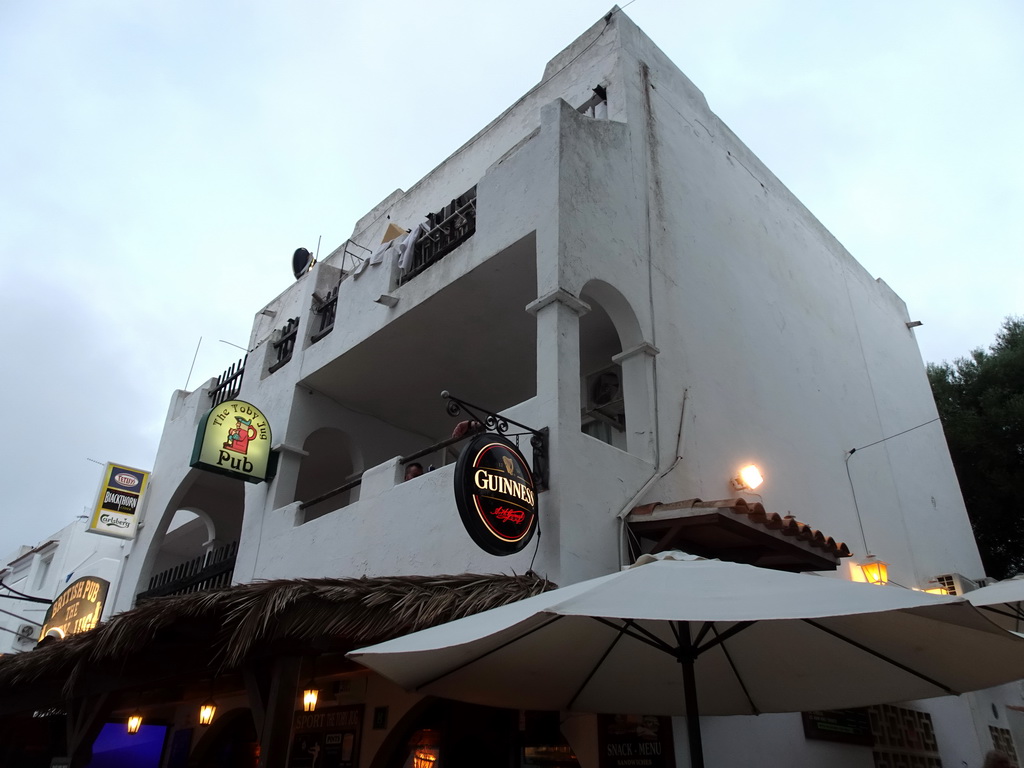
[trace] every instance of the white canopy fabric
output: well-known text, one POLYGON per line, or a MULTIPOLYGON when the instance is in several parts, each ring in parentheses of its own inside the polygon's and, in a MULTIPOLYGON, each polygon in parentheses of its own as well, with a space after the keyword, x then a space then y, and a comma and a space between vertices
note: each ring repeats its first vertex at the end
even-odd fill
POLYGON ((1016 632, 1024 632, 1024 578, 1016 577, 968 592, 964 596, 969 602, 981 610, 991 620, 1005 629, 1016 632))
POLYGON ((963 599, 850 582, 837 578, 785 573, 712 560, 684 561, 663 560, 581 583, 351 653, 350 657, 411 690, 487 705, 526 709, 669 715, 687 715, 681 660, 692 659, 700 715, 727 715, 843 708, 965 692, 1024 678, 1024 641, 994 625, 963 599))

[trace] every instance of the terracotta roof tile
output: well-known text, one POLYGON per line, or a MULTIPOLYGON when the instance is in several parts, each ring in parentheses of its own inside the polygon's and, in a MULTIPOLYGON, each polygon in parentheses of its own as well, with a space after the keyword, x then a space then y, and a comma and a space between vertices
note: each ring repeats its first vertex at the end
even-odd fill
POLYGON ((782 516, 773 512, 767 512, 761 502, 749 502, 742 498, 723 499, 707 501, 696 498, 666 503, 656 502, 635 507, 631 512, 631 517, 635 520, 643 516, 665 511, 691 509, 707 509, 728 510, 770 530, 781 532, 784 536, 791 536, 813 548, 819 549, 835 558, 851 557, 851 552, 845 543, 840 542, 805 523, 798 521, 791 515, 782 516))

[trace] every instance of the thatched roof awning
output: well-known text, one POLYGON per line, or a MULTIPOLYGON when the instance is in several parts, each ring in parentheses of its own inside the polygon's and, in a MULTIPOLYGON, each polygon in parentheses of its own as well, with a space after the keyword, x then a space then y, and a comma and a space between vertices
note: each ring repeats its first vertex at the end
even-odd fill
POLYGON ((132 662, 160 652, 191 650, 205 666, 228 671, 275 646, 318 643, 320 647, 340 651, 389 639, 539 594, 556 586, 533 574, 518 576, 465 574, 461 575, 334 579, 328 578, 262 581, 216 590, 149 600, 133 609, 117 615, 88 632, 43 644, 32 651, 0 658, 0 690, 8 690, 44 682, 63 681, 65 694, 72 692, 79 677, 98 667, 128 668, 132 662))

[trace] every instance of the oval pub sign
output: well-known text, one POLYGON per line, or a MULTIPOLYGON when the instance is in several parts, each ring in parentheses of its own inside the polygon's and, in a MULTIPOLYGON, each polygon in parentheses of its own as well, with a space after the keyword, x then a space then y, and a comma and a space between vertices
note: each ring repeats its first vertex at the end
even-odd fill
POLYGON ((537 509, 535 485, 529 466, 515 446, 505 438, 495 434, 483 434, 475 437, 463 448, 457 463, 454 476, 456 502, 466 530, 477 545, 491 554, 505 556, 521 551, 529 542, 537 526, 537 509))

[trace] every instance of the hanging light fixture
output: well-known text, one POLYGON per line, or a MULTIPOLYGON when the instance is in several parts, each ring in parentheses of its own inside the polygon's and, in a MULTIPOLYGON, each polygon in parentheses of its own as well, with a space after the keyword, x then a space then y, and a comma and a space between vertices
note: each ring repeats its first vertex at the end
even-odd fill
POLYGON ((303 711, 308 712, 313 712, 316 708, 318 697, 318 690, 314 686, 312 678, 303 692, 303 711))
POLYGON ((137 710, 130 715, 129 716, 127 722, 127 732, 130 734, 137 734, 141 728, 143 717, 141 713, 137 710))
POLYGON ((410 748, 412 760, 412 768, 434 768, 440 756, 439 745, 439 734, 431 729, 421 729, 415 733, 410 743, 410 748))
POLYGON ((200 705, 198 720, 200 725, 207 726, 211 724, 215 716, 217 708, 216 703, 210 698, 200 705))
POLYGON ((872 554, 869 559, 859 565, 866 582, 877 585, 885 585, 888 581, 888 564, 884 561, 878 559, 872 554))
POLYGON ((315 711, 317 704, 319 692, 315 685, 316 669, 316 656, 313 656, 311 662, 310 678, 303 692, 303 696, 302 703, 304 712, 311 712, 315 711))

